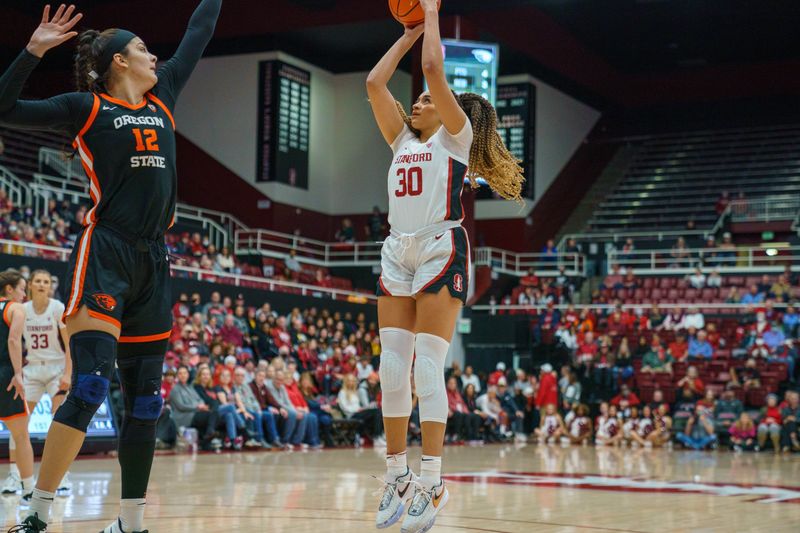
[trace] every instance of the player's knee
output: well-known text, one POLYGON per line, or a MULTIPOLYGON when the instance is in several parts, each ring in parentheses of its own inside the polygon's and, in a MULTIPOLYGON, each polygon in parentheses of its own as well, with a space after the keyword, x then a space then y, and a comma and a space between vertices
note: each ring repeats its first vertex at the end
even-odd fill
POLYGON ((420 398, 433 396, 440 392, 444 392, 445 387, 444 380, 444 365, 449 346, 448 342, 441 338, 430 334, 421 333, 417 335, 416 344, 415 382, 417 393, 420 398))
POLYGON ((118 363, 123 389, 125 409, 123 424, 120 435, 120 440, 126 442, 146 442, 155 438, 156 425, 163 408, 163 399, 160 392, 164 356, 151 356, 121 359, 118 363))
POLYGON ((397 328, 382 328, 380 332, 382 349, 379 371, 382 390, 386 392, 393 392, 402 390, 406 386, 410 386, 410 379, 411 367, 414 349, 414 334, 409 331, 397 328))
POLYGON ((79 430, 85 432, 93 416, 108 394, 111 378, 113 374, 117 342, 113 336, 105 332, 93 331, 84 331, 71 335, 70 346, 73 363, 73 381, 68 398, 55 413, 53 420, 79 430))

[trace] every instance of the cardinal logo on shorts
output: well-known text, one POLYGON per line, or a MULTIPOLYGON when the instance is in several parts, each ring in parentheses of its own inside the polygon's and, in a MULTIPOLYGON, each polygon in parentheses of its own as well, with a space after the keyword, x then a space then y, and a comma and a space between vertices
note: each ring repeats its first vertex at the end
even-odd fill
POLYGON ((107 311, 113 311, 117 304, 115 298, 107 294, 96 294, 92 296, 96 302, 99 306, 107 311))
POLYGON ((462 274, 455 274, 453 280, 453 287, 456 292, 462 292, 463 290, 463 279, 461 275, 462 274))

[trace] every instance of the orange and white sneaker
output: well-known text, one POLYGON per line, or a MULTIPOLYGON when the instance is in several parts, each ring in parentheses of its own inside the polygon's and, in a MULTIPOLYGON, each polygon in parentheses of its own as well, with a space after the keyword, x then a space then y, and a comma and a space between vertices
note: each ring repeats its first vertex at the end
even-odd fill
POLYGON ((419 488, 415 493, 408 511, 401 528, 401 533, 424 533, 430 530, 433 526, 437 515, 443 509, 449 498, 449 493, 442 480, 439 484, 429 489, 419 488))

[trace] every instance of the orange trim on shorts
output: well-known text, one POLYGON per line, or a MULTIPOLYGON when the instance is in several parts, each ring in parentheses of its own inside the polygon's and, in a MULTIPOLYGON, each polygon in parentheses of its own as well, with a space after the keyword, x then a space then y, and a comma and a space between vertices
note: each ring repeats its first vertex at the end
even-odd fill
POLYGON ((128 102, 123 100, 117 99, 103 92, 100 96, 104 99, 110 102, 124 107, 128 109, 135 110, 141 109, 145 106, 147 101, 144 97, 142 101, 137 104, 133 105, 128 102))
POLYGON ((422 293, 432 285, 441 279, 450 268, 454 260, 456 253, 455 234, 454 230, 451 230, 451 239, 452 249, 450 257, 447 263, 444 267, 439 274, 430 281, 417 292, 422 293))
POLYGON ((86 270, 90 253, 91 243, 91 237, 95 226, 90 225, 81 239, 78 245, 78 257, 75 264, 75 269, 72 284, 72 290, 62 319, 65 319, 73 314, 80 308, 83 292, 86 270), (81 255, 81 248, 85 249, 81 255), (84 246, 84 240, 86 241, 84 246))
POLYGON ((27 410, 20 413, 6 417, 0 417, 0 421, 6 421, 18 418, 25 416, 29 416, 27 410))
POLYGON ((151 93, 147 93, 146 97, 157 105, 166 113, 170 120, 174 129, 176 129, 175 122, 172 114, 166 106, 161 100, 151 93))
POLYGON ((168 339, 171 335, 172 331, 171 330, 164 333, 146 336, 120 336, 117 342, 126 343, 141 343, 158 341, 168 339))
POLYGON ((92 310, 87 307, 87 311, 90 317, 101 320, 113 325, 121 330, 121 323, 117 320, 107 315, 92 310))

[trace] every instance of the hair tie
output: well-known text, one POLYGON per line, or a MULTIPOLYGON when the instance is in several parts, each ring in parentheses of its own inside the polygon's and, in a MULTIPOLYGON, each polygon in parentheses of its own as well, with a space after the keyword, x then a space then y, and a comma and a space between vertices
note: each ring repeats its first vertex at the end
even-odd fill
POLYGON ((94 80, 96 80, 100 77, 99 76, 94 70, 91 70, 88 75, 90 75, 88 76, 94 80))

